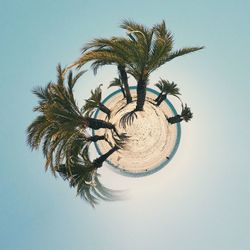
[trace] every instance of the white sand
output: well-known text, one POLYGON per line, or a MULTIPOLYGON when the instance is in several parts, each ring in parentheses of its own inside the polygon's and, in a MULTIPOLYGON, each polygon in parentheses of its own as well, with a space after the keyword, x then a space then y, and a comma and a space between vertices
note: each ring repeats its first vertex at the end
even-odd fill
MULTIPOLYGON (((155 106, 153 100, 157 96, 151 92, 147 92, 147 98, 144 107, 144 111, 136 112, 137 116, 131 126, 127 126, 124 130, 123 126, 119 126, 120 118, 129 111, 133 110, 136 105, 136 101, 134 101, 130 104, 126 106, 126 100, 121 98, 123 98, 121 93, 114 96, 104 104, 112 111, 110 121, 111 123, 115 124, 118 132, 122 133, 126 132, 129 137, 126 147, 114 153, 107 159, 117 168, 130 173, 144 173, 157 167, 163 162, 165 161, 172 151, 176 142, 177 133, 177 129, 176 125, 168 124, 165 115, 169 117, 174 115, 168 105, 164 101, 159 107, 155 106)), ((101 152, 104 153, 110 149, 110 145, 104 141, 99 141, 97 144, 101 152)), ((105 133, 109 141, 113 142, 112 134, 110 130, 99 129, 96 134, 100 135, 105 133)), ((107 120, 106 114, 99 112, 97 118, 107 120)), ((134 100, 135 97, 135 91, 131 91, 134 100)))

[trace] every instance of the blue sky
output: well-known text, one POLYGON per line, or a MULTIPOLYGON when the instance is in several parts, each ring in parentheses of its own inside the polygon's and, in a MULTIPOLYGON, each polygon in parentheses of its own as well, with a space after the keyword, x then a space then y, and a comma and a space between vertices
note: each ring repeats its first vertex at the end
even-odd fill
MULTIPOLYGON (((250 2, 246 0, 232 1, 135 1, 63 1, 22 1, 1 1, 0 16, 1 29, 0 86, 1 121, 0 144, 1 149, 0 216, 0 248, 6 250, 22 249, 51 250, 57 249, 116 250, 138 249, 209 250, 241 250, 250 249, 250 205, 249 162, 250 134, 249 130, 250 88, 249 58, 250 44, 250 2), (197 53, 174 60, 153 73, 150 79, 153 84, 161 76, 179 83, 184 100, 192 107, 194 118, 190 123, 182 125, 182 141, 174 159, 165 169, 151 176, 138 179, 119 176, 105 167, 101 170, 103 182, 109 186, 128 190, 128 200, 110 203, 102 202, 95 210, 75 195, 75 191, 69 188, 67 183, 45 172, 43 168, 44 161, 40 152, 31 152, 26 145, 25 129, 35 116, 31 109, 37 101, 30 91, 34 86, 44 85, 55 78, 55 66, 60 62, 65 66, 79 56, 80 48, 91 39, 100 36, 106 37, 123 34, 118 27, 123 18, 129 18, 147 25, 152 25, 164 19, 174 35, 176 48, 187 46, 205 45, 206 49, 197 53)), ((76 86, 76 95, 80 104, 88 95, 90 90, 100 82, 107 83, 117 74, 113 67, 104 67, 95 78, 90 70, 82 78, 82 83, 76 86)))

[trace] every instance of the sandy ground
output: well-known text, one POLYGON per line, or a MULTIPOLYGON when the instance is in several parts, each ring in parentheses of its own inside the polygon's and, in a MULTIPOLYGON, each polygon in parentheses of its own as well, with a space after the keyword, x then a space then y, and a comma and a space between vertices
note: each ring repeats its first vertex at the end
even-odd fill
MULTIPOLYGON (((117 152, 113 153, 108 159, 110 164, 114 167, 130 173, 144 173, 158 167, 162 162, 166 162, 175 145, 177 137, 177 129, 176 125, 168 124, 165 115, 169 117, 173 115, 172 111, 165 101, 158 108, 153 104, 156 97, 156 95, 150 92, 147 92, 147 98, 144 107, 144 111, 140 112, 137 112, 137 117, 132 124, 124 129, 120 124, 120 118, 129 111, 133 110, 136 105, 135 101, 126 106, 126 102, 121 93, 119 93, 108 100, 105 104, 112 112, 111 117, 109 121, 115 125, 119 133, 126 133, 129 137, 125 147, 117 152)), ((110 145, 104 141, 99 141, 97 144, 101 152, 104 153, 110 149, 110 145)), ((101 135, 105 133, 109 141, 113 142, 113 136, 110 130, 99 129, 96 134, 101 135)), ((106 114, 99 112, 97 118, 107 120, 106 114)), ((130 91, 134 101, 135 95, 135 91, 130 91)))

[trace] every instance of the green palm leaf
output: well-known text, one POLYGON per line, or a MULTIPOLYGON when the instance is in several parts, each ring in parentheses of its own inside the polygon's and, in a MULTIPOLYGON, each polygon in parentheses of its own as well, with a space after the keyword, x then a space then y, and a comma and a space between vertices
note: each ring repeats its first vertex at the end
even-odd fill
MULTIPOLYGON (((68 75, 68 88, 64 86, 64 71, 59 64, 57 68, 58 75, 56 84, 51 82, 44 88, 39 87, 33 90, 33 92, 39 99, 38 105, 33 109, 41 113, 30 125, 27 130, 27 142, 32 149, 37 149, 41 144, 42 146, 43 153, 46 159, 45 169, 50 168, 54 174, 56 170, 56 166, 65 162, 70 162, 71 157, 78 157, 84 147, 88 146, 90 142, 86 134, 85 129, 89 122, 89 118, 83 116, 76 103, 73 94, 73 88, 76 82, 85 71, 80 72, 74 77, 71 70, 68 75)), ((92 100, 97 103, 101 98, 101 91, 99 86, 93 93, 92 100)))
POLYGON ((190 107, 186 106, 188 105, 186 103, 184 107, 183 105, 182 108, 181 116, 186 122, 190 121, 193 117, 193 113, 191 111, 190 107))
POLYGON ((122 82, 119 80, 121 79, 115 78, 110 82, 110 86, 109 84, 108 88, 113 87, 122 87, 122 82))
POLYGON ((196 51, 200 50, 204 48, 204 46, 199 46, 201 47, 189 47, 183 48, 173 52, 169 53, 168 57, 166 58, 166 62, 171 60, 177 57, 185 55, 196 51))
POLYGON ((85 104, 82 108, 82 112, 87 116, 91 116, 94 111, 94 109, 98 108, 101 102, 102 96, 102 92, 101 88, 102 84, 95 89, 96 90, 91 90, 91 95, 86 101, 85 99, 85 104))
POLYGON ((81 156, 73 158, 69 164, 71 165, 70 168, 65 164, 60 164, 57 169, 57 171, 63 179, 69 181, 70 187, 74 187, 77 191, 77 195, 84 199, 88 202, 94 207, 98 202, 100 200, 112 201, 121 199, 121 192, 110 189, 105 187, 99 180, 99 176, 97 173, 97 169, 93 162, 89 159, 88 150, 85 148, 82 152, 81 156))

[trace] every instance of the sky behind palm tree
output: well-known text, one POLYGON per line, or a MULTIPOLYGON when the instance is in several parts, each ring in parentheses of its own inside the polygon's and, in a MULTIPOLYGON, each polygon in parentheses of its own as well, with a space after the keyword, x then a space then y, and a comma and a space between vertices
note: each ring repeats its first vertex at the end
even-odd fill
MULTIPOLYGON (((0 140, 1 144, 0 221, 0 248, 5 250, 22 249, 50 250, 55 249, 135 250, 168 249, 178 250, 187 249, 222 250, 249 249, 250 220, 249 211, 250 205, 249 162, 248 157, 250 145, 249 118, 250 101, 249 66, 250 34, 249 30, 250 16, 250 2, 246 0, 232 1, 165 1, 161 0, 149 1, 111 1, 102 2, 94 0, 50 1, 13 0, 1 2, 0 16, 1 30, 0 84, 1 124, 0 140), (118 26, 123 18, 129 18, 149 26, 164 20, 174 35, 176 49, 186 46, 207 46, 204 50, 178 58, 163 66, 150 76, 151 87, 161 78, 176 82, 180 88, 183 100, 191 107, 194 117, 191 122, 182 124, 182 136, 180 146, 174 158, 168 166, 154 175, 142 178, 131 178, 119 176, 107 168, 101 169, 102 176, 101 180, 108 186, 115 188, 128 189, 128 200, 116 202, 103 202, 94 209, 74 194, 75 190, 69 188, 67 183, 44 172, 44 161, 41 152, 31 152, 25 143, 26 139, 25 130, 35 116, 31 109, 38 101, 30 91, 37 85, 43 86, 51 80, 56 80, 56 65, 60 62, 64 66, 74 61, 80 54, 80 48, 87 42, 96 37, 107 37, 125 34, 118 26)), ((108 66, 100 70, 98 75, 94 77, 91 70, 85 73, 75 88, 76 97, 80 106, 89 95, 91 90, 101 84, 107 85, 117 74, 116 67, 108 66)), ((135 84, 131 76, 129 82, 135 84)))

